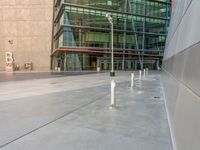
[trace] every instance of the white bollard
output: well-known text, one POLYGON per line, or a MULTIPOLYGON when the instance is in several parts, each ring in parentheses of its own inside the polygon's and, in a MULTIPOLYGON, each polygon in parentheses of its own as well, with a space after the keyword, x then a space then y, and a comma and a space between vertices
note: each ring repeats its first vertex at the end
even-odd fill
POLYGON ((141 80, 142 72, 143 71, 139 70, 139 80, 141 80))
POLYGON ((111 80, 111 106, 110 107, 111 109, 116 107, 116 103, 115 94, 116 83, 115 80, 111 80))
POLYGON ((134 73, 132 73, 131 76, 131 87, 135 86, 134 85, 134 73))
POLYGON ((147 67, 146 69, 146 76, 148 77, 149 74, 148 69, 147 67))
POLYGON ((146 76, 145 69, 143 71, 143 78, 144 80, 146 76))

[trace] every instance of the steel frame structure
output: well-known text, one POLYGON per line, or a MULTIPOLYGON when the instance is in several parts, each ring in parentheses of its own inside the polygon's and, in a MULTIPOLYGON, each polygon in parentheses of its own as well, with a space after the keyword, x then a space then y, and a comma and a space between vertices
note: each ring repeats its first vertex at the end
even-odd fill
MULTIPOLYGON (((132 52, 134 56, 138 56, 138 60, 140 61, 140 68, 143 69, 144 57, 156 57, 160 59, 164 56, 160 55, 163 51, 163 50, 150 49, 146 50, 145 47, 145 37, 149 35, 153 36, 154 35, 166 36, 166 33, 156 33, 146 32, 146 18, 163 20, 168 22, 170 18, 166 17, 159 17, 147 15, 146 10, 146 5, 147 1, 152 2, 157 2, 159 3, 168 5, 169 9, 171 6, 171 2, 158 1, 154 0, 142 0, 144 1, 143 14, 134 13, 134 12, 130 10, 132 9, 130 4, 132 0, 125 0, 125 5, 124 12, 114 10, 110 10, 101 8, 94 7, 75 4, 69 3, 64 2, 64 0, 54 0, 54 14, 53 41, 54 41, 64 32, 65 32, 68 27, 72 28, 96 30, 99 31, 107 32, 111 29, 86 26, 74 25, 59 25, 58 29, 56 32, 55 25, 59 23, 58 22, 65 9, 66 6, 76 7, 79 8, 92 9, 113 13, 122 13, 126 15, 130 15, 144 18, 143 20, 142 31, 137 31, 135 28, 135 23, 133 18, 132 21, 132 29, 131 31, 126 28, 127 24, 127 20, 125 18, 123 30, 118 29, 114 29, 114 32, 118 32, 123 33, 124 37, 123 44, 123 48, 114 48, 114 51, 120 51, 120 55, 122 55, 123 59, 123 68, 124 70, 124 65, 125 57, 126 55, 131 53, 132 52), (136 48, 132 49, 127 49, 126 46, 126 39, 127 33, 130 33, 134 34, 136 42, 136 48), (138 35, 142 35, 142 48, 139 48, 138 43, 138 35), (148 54, 149 52, 156 53, 158 54, 148 54)), ((78 52, 82 53, 86 52, 84 49, 89 53, 96 53, 109 54, 111 53, 106 51, 110 50, 105 48, 91 47, 82 47, 78 46, 72 47, 67 46, 67 47, 64 46, 56 48, 55 46, 52 46, 52 56, 54 55, 58 52, 69 52, 69 48, 71 52, 78 52), (102 51, 103 52, 98 52, 98 51, 102 51), (79 49, 78 51, 76 50, 79 49)), ((118 52, 113 53, 116 55, 118 52)))

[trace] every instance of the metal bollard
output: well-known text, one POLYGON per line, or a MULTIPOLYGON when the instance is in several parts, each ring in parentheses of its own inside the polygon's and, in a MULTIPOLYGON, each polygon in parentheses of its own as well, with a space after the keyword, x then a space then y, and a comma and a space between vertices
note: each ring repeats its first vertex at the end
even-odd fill
POLYGON ((115 94, 116 83, 115 80, 111 80, 111 106, 110 107, 111 109, 116 107, 116 103, 115 94))
POLYGON ((144 80, 146 76, 145 69, 143 71, 143 78, 144 80))
POLYGON ((142 72, 143 71, 139 70, 139 80, 141 80, 142 72))
POLYGON ((135 86, 134 85, 134 73, 132 73, 131 76, 131 87, 135 86))
POLYGON ((148 78, 149 73, 148 68, 146 68, 146 75, 148 78))

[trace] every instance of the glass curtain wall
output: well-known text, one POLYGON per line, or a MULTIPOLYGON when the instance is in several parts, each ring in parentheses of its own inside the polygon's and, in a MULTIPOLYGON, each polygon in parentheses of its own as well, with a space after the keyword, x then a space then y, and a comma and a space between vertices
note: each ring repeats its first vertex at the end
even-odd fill
MULTIPOLYGON (((142 55, 147 54, 153 54, 161 56, 163 55, 167 31, 169 24, 171 2, 168 0, 158 0, 160 1, 152 0, 55 0, 54 29, 54 49, 64 48, 62 49, 71 49, 75 48, 82 49, 89 49, 101 51, 106 51, 110 50, 111 40, 110 25, 105 16, 108 14, 113 17, 114 31, 114 50, 129 53, 137 53, 142 55)), ((90 53, 83 59, 85 55, 81 54, 77 54, 74 59, 77 66, 80 70, 84 68, 83 64, 83 60, 85 60, 89 67, 85 68, 95 68, 94 62, 89 61, 90 53)), ((55 53, 55 59, 61 55, 66 53, 61 54, 55 53)), ((107 55, 96 55, 96 57, 107 57, 107 55)), ((70 52, 67 57, 69 60, 70 52)), ((143 63, 145 58, 142 57, 143 63)))

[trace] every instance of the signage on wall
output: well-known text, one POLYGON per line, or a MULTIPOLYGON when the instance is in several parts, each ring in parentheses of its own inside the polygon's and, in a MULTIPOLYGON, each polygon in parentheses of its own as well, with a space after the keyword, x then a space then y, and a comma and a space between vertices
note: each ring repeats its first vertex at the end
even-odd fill
POLYGON ((13 71, 13 63, 14 61, 12 52, 6 52, 6 71, 11 72, 13 71))

